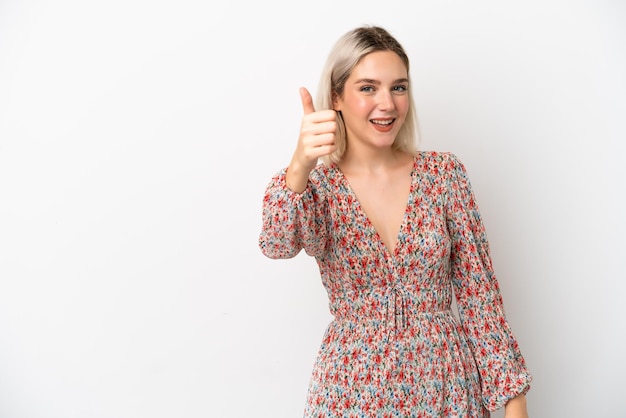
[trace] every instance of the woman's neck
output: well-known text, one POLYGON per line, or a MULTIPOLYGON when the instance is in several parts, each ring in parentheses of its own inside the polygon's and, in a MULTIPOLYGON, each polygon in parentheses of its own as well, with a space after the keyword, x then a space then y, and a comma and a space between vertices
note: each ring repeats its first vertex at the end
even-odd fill
POLYGON ((339 168, 345 173, 373 174, 387 172, 408 163, 408 161, 412 161, 413 157, 407 153, 393 149, 390 147, 385 149, 365 150, 358 152, 354 150, 347 150, 338 164, 339 168))

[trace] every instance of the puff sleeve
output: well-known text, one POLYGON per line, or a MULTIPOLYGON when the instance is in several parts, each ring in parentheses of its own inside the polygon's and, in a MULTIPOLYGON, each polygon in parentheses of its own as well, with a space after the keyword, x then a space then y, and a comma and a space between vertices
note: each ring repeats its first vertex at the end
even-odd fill
POLYGON ((477 365, 481 380, 483 405, 491 411, 501 408, 510 399, 529 390, 532 378, 528 370, 515 338, 506 319, 501 295, 493 268, 485 229, 466 170, 461 161, 454 154, 449 154, 446 170, 448 176, 446 208, 446 222, 452 242, 451 257, 451 276, 463 329, 469 340, 477 365))
POLYGON ((262 209, 262 228, 259 239, 259 246, 263 254, 270 258, 277 259, 291 258, 295 256, 303 249, 311 256, 317 256, 325 252, 328 236, 328 207, 326 199, 320 185, 320 175, 318 170, 314 170, 311 174, 305 190, 301 193, 295 193, 286 186, 286 169, 283 169, 272 177, 265 191, 262 209))

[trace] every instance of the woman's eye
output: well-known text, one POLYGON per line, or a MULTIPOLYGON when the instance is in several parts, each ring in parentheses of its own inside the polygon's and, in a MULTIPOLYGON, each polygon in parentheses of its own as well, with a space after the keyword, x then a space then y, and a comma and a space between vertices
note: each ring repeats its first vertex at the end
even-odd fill
POLYGON ((397 85, 399 86, 394 86, 393 90, 396 92, 406 92, 408 89, 408 87, 404 85, 397 85))
POLYGON ((371 86, 362 86, 360 89, 360 91, 365 92, 371 92, 375 89, 371 86))

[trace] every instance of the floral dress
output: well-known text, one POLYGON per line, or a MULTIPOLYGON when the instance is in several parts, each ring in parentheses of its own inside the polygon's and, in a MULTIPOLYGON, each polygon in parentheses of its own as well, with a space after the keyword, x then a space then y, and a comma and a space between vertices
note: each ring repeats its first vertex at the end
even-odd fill
POLYGON ((304 417, 486 417, 516 395, 529 391, 531 378, 515 338, 507 322, 499 289, 492 266, 486 234, 465 168, 458 158, 451 153, 419 152, 414 159, 410 194, 394 252, 390 253, 364 212, 345 177, 336 165, 318 165, 310 175, 306 190, 299 195, 286 188, 284 168, 271 179, 263 199, 263 222, 259 240, 260 249, 268 257, 278 259, 295 257, 302 249, 316 259, 334 318, 326 330, 313 368, 304 413, 304 417), (456 297, 459 321, 451 310, 452 294, 456 297))

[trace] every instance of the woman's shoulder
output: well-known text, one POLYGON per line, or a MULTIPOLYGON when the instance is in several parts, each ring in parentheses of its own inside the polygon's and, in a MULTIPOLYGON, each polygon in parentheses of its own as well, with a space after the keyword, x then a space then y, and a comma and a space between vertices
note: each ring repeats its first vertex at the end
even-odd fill
POLYGON ((310 177, 314 179, 325 179, 332 178, 337 176, 338 172, 337 166, 333 163, 328 164, 324 163, 318 163, 315 167, 311 172, 310 177))
POLYGON ((463 166, 462 162, 453 152, 447 151, 418 151, 415 155, 415 159, 416 163, 421 169, 434 174, 439 174, 443 171, 455 170, 463 166))
POLYGON ((328 191, 334 188, 339 184, 340 180, 340 172, 336 164, 332 163, 328 164, 324 163, 319 163, 311 172, 309 176, 310 182, 317 188, 321 190, 326 190, 328 191))

